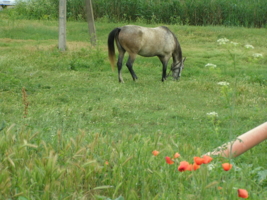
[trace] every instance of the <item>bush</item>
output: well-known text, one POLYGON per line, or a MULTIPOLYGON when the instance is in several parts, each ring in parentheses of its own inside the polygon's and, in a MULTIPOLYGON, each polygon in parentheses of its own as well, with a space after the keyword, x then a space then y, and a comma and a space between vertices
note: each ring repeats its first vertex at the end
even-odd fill
MULTIPOLYGON (((93 0, 94 15, 97 20, 106 19, 112 22, 124 21, 129 23, 132 22, 140 21, 147 23, 183 24, 199 26, 202 25, 218 25, 233 26, 256 27, 265 27, 267 23, 267 14, 266 10, 267 4, 266 0, 259 0, 253 3, 248 0, 216 0, 212 1, 208 0, 187 0, 183 1, 175 0, 157 0, 153 1, 133 0, 93 0)), ((31 0, 26 2, 20 1, 16 7, 16 10, 19 15, 28 19, 57 19, 58 15, 58 0, 31 0)), ((85 20, 86 18, 85 1, 77 0, 67 0, 67 16, 68 20, 85 20)))
POLYGON ((31 0, 26 2, 21 0, 19 0, 16 5, 15 9, 20 17, 28 19, 56 19, 58 16, 58 3, 54 0, 31 0))

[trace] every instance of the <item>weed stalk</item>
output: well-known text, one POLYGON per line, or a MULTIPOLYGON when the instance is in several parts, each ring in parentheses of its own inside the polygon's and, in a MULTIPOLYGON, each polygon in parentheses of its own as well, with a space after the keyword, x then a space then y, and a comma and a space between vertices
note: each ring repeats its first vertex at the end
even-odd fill
POLYGON ((22 98, 24 107, 23 116, 25 118, 27 118, 28 112, 28 108, 29 104, 27 95, 25 87, 23 87, 22 90, 22 98))

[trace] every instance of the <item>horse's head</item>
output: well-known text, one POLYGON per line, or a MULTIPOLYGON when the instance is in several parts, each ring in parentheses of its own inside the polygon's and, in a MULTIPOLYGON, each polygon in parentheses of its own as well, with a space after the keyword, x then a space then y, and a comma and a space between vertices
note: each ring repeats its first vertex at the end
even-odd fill
POLYGON ((184 67, 184 63, 186 59, 186 57, 184 58, 179 62, 175 63, 172 63, 171 69, 172 71, 172 75, 175 80, 178 80, 180 78, 182 70, 184 67))

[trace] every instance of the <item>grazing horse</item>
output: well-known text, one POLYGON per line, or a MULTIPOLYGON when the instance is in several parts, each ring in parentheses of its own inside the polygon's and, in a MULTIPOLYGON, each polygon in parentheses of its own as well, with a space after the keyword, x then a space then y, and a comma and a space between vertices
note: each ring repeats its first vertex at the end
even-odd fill
POLYGON ((163 26, 154 28, 149 28, 133 25, 128 25, 118 28, 116 28, 109 33, 108 40, 108 49, 109 59, 113 69, 115 64, 115 54, 114 39, 119 53, 117 65, 118 69, 118 74, 119 82, 124 82, 121 74, 122 64, 125 52, 127 51, 129 55, 128 60, 126 64, 134 81, 137 77, 133 69, 133 64, 136 57, 138 55, 146 57, 150 57, 157 56, 160 60, 163 66, 162 75, 162 82, 166 80, 167 74, 166 74, 168 62, 171 57, 173 58, 173 62, 171 67, 172 75, 174 79, 178 80, 181 75, 185 59, 182 58, 182 53, 180 45, 176 37, 168 28, 163 26))

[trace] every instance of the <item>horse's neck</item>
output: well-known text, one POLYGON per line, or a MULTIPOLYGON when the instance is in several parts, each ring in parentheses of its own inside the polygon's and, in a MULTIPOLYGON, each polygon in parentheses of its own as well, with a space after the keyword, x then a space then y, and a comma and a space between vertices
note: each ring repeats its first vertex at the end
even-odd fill
POLYGON ((177 63, 182 62, 182 52, 181 47, 175 35, 174 36, 175 43, 176 45, 176 49, 175 47, 172 57, 173 55, 173 63, 177 63))

